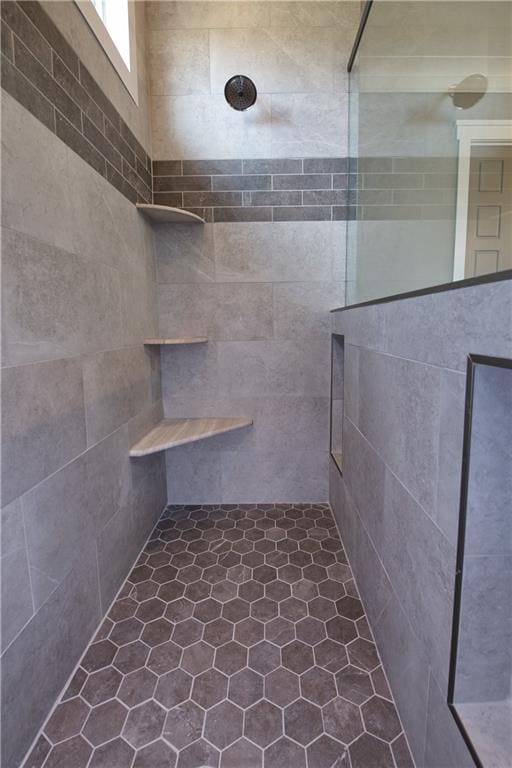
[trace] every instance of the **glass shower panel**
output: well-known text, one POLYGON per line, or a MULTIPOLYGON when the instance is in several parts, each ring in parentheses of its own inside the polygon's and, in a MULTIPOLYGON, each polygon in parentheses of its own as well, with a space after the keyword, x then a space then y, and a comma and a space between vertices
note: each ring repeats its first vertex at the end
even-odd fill
POLYGON ((512 267, 510 223, 512 204, 512 2, 437 2, 374 0, 350 76, 349 144, 352 166, 349 181, 349 207, 347 269, 347 305, 512 267), (467 162, 458 162, 466 152, 467 162))

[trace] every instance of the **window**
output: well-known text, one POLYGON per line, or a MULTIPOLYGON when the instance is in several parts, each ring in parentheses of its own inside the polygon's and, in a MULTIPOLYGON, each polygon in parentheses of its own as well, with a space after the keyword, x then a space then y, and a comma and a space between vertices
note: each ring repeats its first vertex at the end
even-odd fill
POLYGON ((74 0, 124 84, 136 103, 138 102, 135 33, 135 14, 134 3, 130 0, 74 0))

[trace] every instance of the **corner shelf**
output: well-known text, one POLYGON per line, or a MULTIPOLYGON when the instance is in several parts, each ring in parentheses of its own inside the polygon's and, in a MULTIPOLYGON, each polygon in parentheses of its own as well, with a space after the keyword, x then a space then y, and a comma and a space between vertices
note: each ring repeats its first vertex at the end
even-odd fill
POLYGON ((133 458, 147 456, 174 447, 201 440, 252 425, 254 421, 250 418, 188 418, 165 420, 161 422, 131 448, 128 455, 133 458))
POLYGON ((145 339, 143 343, 146 346, 172 346, 208 343, 208 337, 171 337, 169 338, 159 338, 145 339))
POLYGON ((186 210, 162 205, 137 203, 136 208, 142 213, 152 220, 158 223, 191 223, 204 224, 205 220, 198 215, 186 210))

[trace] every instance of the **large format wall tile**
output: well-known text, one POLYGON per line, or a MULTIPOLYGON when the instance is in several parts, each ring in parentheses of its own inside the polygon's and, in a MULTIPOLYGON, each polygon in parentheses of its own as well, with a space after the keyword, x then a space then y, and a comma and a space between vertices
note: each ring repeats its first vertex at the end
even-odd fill
POLYGON ((163 31, 153 31, 148 34, 149 65, 152 95, 181 95, 203 93, 209 93, 210 89, 209 42, 208 30, 186 30, 172 31, 167 29, 163 31))
POLYGON ((273 309, 275 338, 287 339, 325 336, 329 333, 330 321, 329 312, 338 302, 342 301, 343 287, 332 283, 303 283, 295 282, 293 283, 276 283, 273 290, 273 309))
MULTIPOLYGON (((393 693, 396 698, 399 710, 416 763, 417 768, 423 768, 423 757, 429 676, 428 656, 424 652, 420 642, 410 626, 407 615, 394 593, 378 621, 372 626, 382 659, 393 693)), ((445 764, 439 763, 438 768, 445 764)))
POLYGON ((185 285, 181 284, 165 284, 159 286, 158 297, 161 334, 171 336, 205 336, 214 340, 267 339, 272 337, 273 332, 272 313, 272 285, 263 283, 253 284, 214 284, 198 283, 185 285))
POLYGON ((122 327, 120 286, 118 273, 108 267, 98 264, 91 265, 87 259, 56 248, 13 231, 3 229, 4 326, 4 356, 7 363, 22 363, 80 354, 94 349, 111 347, 120 336, 122 327))
POLYGON ((510 598, 510 586, 512 582, 512 555, 486 555, 472 556, 465 551, 458 645, 456 684, 454 698, 455 702, 481 702, 504 701, 509 697, 512 666, 511 652, 512 644, 512 610, 510 598))
MULTIPOLYGON (((459 512, 465 389, 464 367, 469 352, 512 357, 510 280, 345 310, 333 315, 333 330, 345 336, 345 402, 343 479, 333 464, 331 471, 331 496, 355 575, 418 766, 425 768, 468 768, 473 763, 446 702, 455 573, 455 551, 459 512), (375 607, 375 584, 389 583, 391 599, 378 617, 375 607)), ((465 661, 467 678, 477 673, 479 683, 492 687, 500 670, 508 663, 495 637, 505 637, 500 611, 485 612, 489 604, 508 605, 502 593, 509 563, 496 564, 497 537, 491 525, 483 524, 475 527, 473 543, 480 553, 492 550, 493 563, 467 568, 473 577, 468 593, 469 620, 479 644, 469 648, 465 661), (498 569, 503 580, 491 598, 487 589, 489 567, 498 569)), ((491 447, 486 438, 507 429, 505 414, 494 407, 492 417, 485 413, 484 422, 492 425, 487 433, 477 421, 485 456, 491 447)), ((490 506, 496 499, 483 491, 483 478, 492 478, 495 468, 479 467, 478 492, 490 506)))
POLYGON ((277 158, 303 156, 309 157, 343 156, 347 154, 347 135, 346 116, 348 108, 348 95, 336 88, 336 100, 332 99, 331 95, 322 91, 313 93, 288 93, 272 95, 271 156, 277 158))
POLYGON ((226 395, 237 397, 245 395, 296 395, 325 396, 329 386, 329 360, 330 352, 328 340, 306 339, 289 341, 262 341, 254 342, 249 345, 242 342, 225 342, 217 344, 219 387, 226 395))
MULTIPOLYGON (((142 38, 144 8, 137 7, 140 109, 133 103, 74 3, 44 4, 55 28, 38 3, 12 3, 2 9, 2 21, 7 13, 16 33, 37 57, 33 60, 17 39, 18 66, 30 65, 30 74, 72 121, 78 114, 83 135, 57 115, 58 137, 54 132, 54 107, 10 63, 1 82, 15 97, 2 93, 2 173, 4 293, 3 448, 3 504, 14 501, 2 511, 2 630, 3 764, 18 766, 105 611, 166 500, 164 458, 135 464, 128 459, 128 446, 161 417, 159 353, 142 351, 142 339, 156 333, 155 269, 151 226, 133 207, 137 194, 131 183, 143 190, 151 185, 148 157, 123 117, 144 140, 149 132, 142 38), (119 511, 129 509, 129 546, 118 549, 119 530, 109 525, 119 511), (118 107, 111 103, 76 55, 83 56, 118 107), (111 164, 108 180, 99 174, 106 169, 104 152, 111 164), (52 67, 50 45, 53 49, 53 77, 43 67, 52 67), (101 355, 112 356, 102 369, 101 355), (87 399, 87 428, 83 393, 87 399)), ((13 43, 13 34, 2 25, 2 43, 13 43)))
POLYGON ((437 465, 440 375, 438 370, 381 354, 360 350, 359 361, 359 429, 428 513, 433 513, 435 485, 437 465))
POLYGON ((254 107, 246 113, 235 112, 227 104, 223 94, 189 94, 177 96, 153 96, 152 101, 153 151, 155 159, 181 158, 186 159, 234 158, 247 157, 271 157, 271 121, 270 117, 271 99, 269 95, 260 94, 254 107))
POLYGON ((337 34, 335 28, 294 28, 277 27, 264 29, 211 29, 210 34, 211 83, 212 93, 223 93, 225 83, 233 73, 248 73, 262 93, 314 92, 321 89, 334 88, 337 56, 337 34))
POLYGON ((242 499, 249 502, 259 499, 264 502, 291 500, 297 502, 313 502, 320 498, 324 498, 328 492, 328 476, 327 472, 329 457, 328 451, 309 451, 307 445, 291 446, 289 451, 275 450, 258 451, 242 449, 232 453, 223 451, 221 458, 222 495, 227 503, 242 503, 242 499))
POLYGON ((88 445, 93 445, 134 416, 152 401, 150 374, 151 366, 150 353, 142 347, 106 351, 86 357, 83 362, 84 392, 88 445))
POLYGON ((166 398, 166 408, 165 417, 170 418, 184 418, 192 414, 208 417, 250 416, 254 422, 251 428, 213 437, 204 442, 189 444, 187 451, 235 451, 239 449, 273 450, 288 451, 290 447, 302 444, 309 450, 328 450, 328 431, 329 399, 324 397, 289 396, 239 397, 216 397, 212 395, 204 397, 190 397, 183 396, 166 398))
POLYGON ((3 369, 2 440, 3 503, 7 503, 21 494, 82 452, 86 445, 84 402, 81 363, 74 359, 48 362, 3 369))
POLYGON ((24 754, 46 717, 56 698, 72 671, 101 616, 98 589, 97 567, 95 549, 83 546, 72 568, 65 579, 5 652, 2 659, 2 686, 3 690, 2 717, 3 722, 2 763, 8 766, 16 766, 20 764, 24 754))
POLYGON ((23 515, 26 531, 29 562, 32 568, 58 583, 62 581, 74 564, 82 548, 94 545, 94 529, 90 506, 92 500, 88 492, 85 473, 86 469, 83 457, 80 457, 44 481, 22 498, 23 515))
POLYGON ((1 515, 2 539, 0 561, 1 574, 3 589, 1 610, 2 624, 2 651, 6 648, 31 617, 33 613, 33 604, 25 537, 25 531, 20 503, 17 499, 2 510, 1 515))
POLYGON ((167 484, 169 498, 174 503, 219 503, 223 500, 222 485, 222 452, 216 453, 203 448, 192 452, 178 448, 166 452, 167 484))
POLYGON ((151 1, 147 3, 147 18, 149 30, 157 30, 186 29, 193 28, 200 29, 214 27, 224 28, 257 27, 267 26, 270 22, 270 10, 267 2, 235 2, 220 0, 213 5, 207 0, 200 0, 193 2, 186 0, 173 0, 164 3, 151 1))
POLYGON ((343 260, 340 250, 340 239, 342 235, 342 228, 337 223, 325 222, 306 222, 294 223, 269 223, 219 224, 215 225, 215 241, 216 279, 228 282, 331 281, 332 269, 337 259, 343 260))
POLYGON ((214 243, 214 228, 216 235, 222 225, 214 226, 210 224, 200 227, 193 225, 184 225, 162 224, 154 227, 154 239, 157 269, 157 279, 159 283, 172 283, 176 284, 185 283, 208 282, 214 280, 215 274, 214 243))
POLYGON ((429 679, 427 716, 424 757, 423 765, 427 768, 466 768, 474 768, 474 762, 464 742, 461 734, 448 708, 446 697, 446 691, 440 689, 432 673, 429 679))

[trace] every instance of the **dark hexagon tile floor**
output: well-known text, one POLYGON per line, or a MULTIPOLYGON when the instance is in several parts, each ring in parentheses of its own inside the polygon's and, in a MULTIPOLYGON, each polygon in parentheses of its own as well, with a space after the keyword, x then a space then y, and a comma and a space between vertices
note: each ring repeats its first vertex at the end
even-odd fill
POLYGON ((56 707, 25 766, 32 768, 304 768, 411 768, 413 764, 330 508, 326 505, 264 505, 168 507, 56 707))

